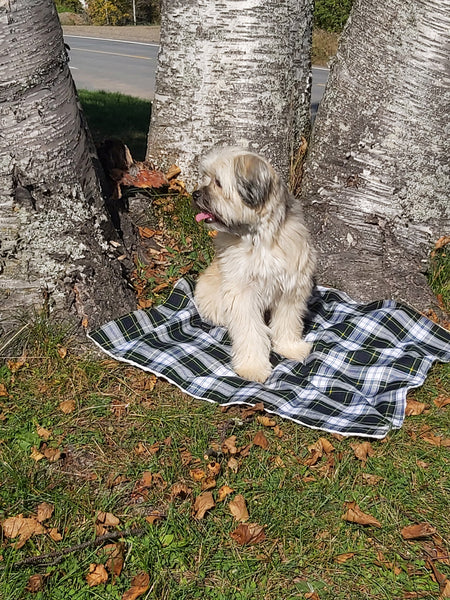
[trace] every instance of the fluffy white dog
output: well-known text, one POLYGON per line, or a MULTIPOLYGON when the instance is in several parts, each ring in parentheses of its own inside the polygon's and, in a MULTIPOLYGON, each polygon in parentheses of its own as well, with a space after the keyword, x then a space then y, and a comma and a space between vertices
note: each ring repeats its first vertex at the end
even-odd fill
POLYGON ((202 185, 192 196, 200 212, 195 218, 218 231, 215 241, 216 257, 198 280, 195 292, 195 300, 200 316, 211 324, 227 326, 232 342, 232 365, 237 374, 248 380, 264 382, 271 373, 270 348, 287 358, 303 361, 310 353, 310 344, 302 340, 303 320, 307 301, 312 291, 315 256, 306 227, 303 222, 300 203, 289 192, 268 161, 258 155, 239 148, 220 148, 209 153, 201 162, 202 185))

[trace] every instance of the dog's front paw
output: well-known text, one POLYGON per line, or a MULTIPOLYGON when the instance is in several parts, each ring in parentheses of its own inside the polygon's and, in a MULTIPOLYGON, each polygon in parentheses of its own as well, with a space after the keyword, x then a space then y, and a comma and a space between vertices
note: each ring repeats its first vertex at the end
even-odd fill
POLYGON ((264 383, 271 373, 272 367, 269 360, 265 361, 243 362, 233 361, 233 368, 238 375, 244 379, 257 382, 264 383))
POLYGON ((273 348, 276 352, 280 354, 286 358, 302 362, 310 353, 313 345, 303 340, 288 343, 274 344, 273 348))

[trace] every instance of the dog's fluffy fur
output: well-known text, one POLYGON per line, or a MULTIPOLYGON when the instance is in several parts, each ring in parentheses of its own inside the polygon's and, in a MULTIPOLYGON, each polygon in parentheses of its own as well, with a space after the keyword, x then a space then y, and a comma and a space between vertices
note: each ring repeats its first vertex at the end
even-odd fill
POLYGON ((306 227, 303 223, 300 203, 291 195, 268 161, 258 155, 239 148, 222 148, 210 152, 201 163, 200 170, 203 180, 200 188, 192 196, 200 212, 196 218, 218 231, 215 241, 216 254, 212 263, 198 279, 195 292, 195 300, 200 316, 211 324, 227 326, 232 342, 232 364, 236 373, 245 379, 264 382, 271 373, 270 353, 271 347, 285 357, 301 361, 310 353, 310 344, 301 339, 307 300, 312 291, 315 256, 306 227))

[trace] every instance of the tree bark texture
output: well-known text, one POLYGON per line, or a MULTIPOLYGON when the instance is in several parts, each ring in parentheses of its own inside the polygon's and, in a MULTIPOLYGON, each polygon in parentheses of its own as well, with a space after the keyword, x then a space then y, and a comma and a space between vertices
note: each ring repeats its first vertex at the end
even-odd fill
POLYGON ((156 82, 156 90, 149 133, 147 158, 165 167, 175 162, 182 170, 182 178, 191 190, 196 184, 196 167, 199 157, 216 145, 240 145, 267 156, 287 181, 292 157, 300 146, 301 135, 310 135, 310 53, 312 22, 312 0, 223 0, 217 3, 210 0, 162 0, 161 42, 156 82))
POLYGON ((0 0, 0 307, 0 321, 3 329, 9 329, 20 310, 43 306, 44 299, 58 312, 82 319, 90 327, 134 307, 133 296, 122 279, 120 266, 108 241, 115 234, 106 214, 94 166, 88 134, 82 118, 69 68, 60 26, 53 0, 0 0))
POLYGON ((450 91, 449 46, 450 24, 450 0, 356 0, 350 18, 344 31, 314 127, 309 155, 306 164, 303 188, 306 215, 320 252, 319 278, 322 283, 335 286, 364 301, 390 296, 423 309, 431 299, 424 274, 428 255, 436 239, 450 231, 448 118, 450 91))

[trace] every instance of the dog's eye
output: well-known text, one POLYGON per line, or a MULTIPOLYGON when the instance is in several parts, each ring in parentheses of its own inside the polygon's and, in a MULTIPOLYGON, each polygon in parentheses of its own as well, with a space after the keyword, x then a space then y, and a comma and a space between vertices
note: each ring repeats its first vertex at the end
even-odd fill
POLYGON ((220 188, 222 188, 222 186, 219 180, 216 177, 215 181, 215 185, 220 188))

